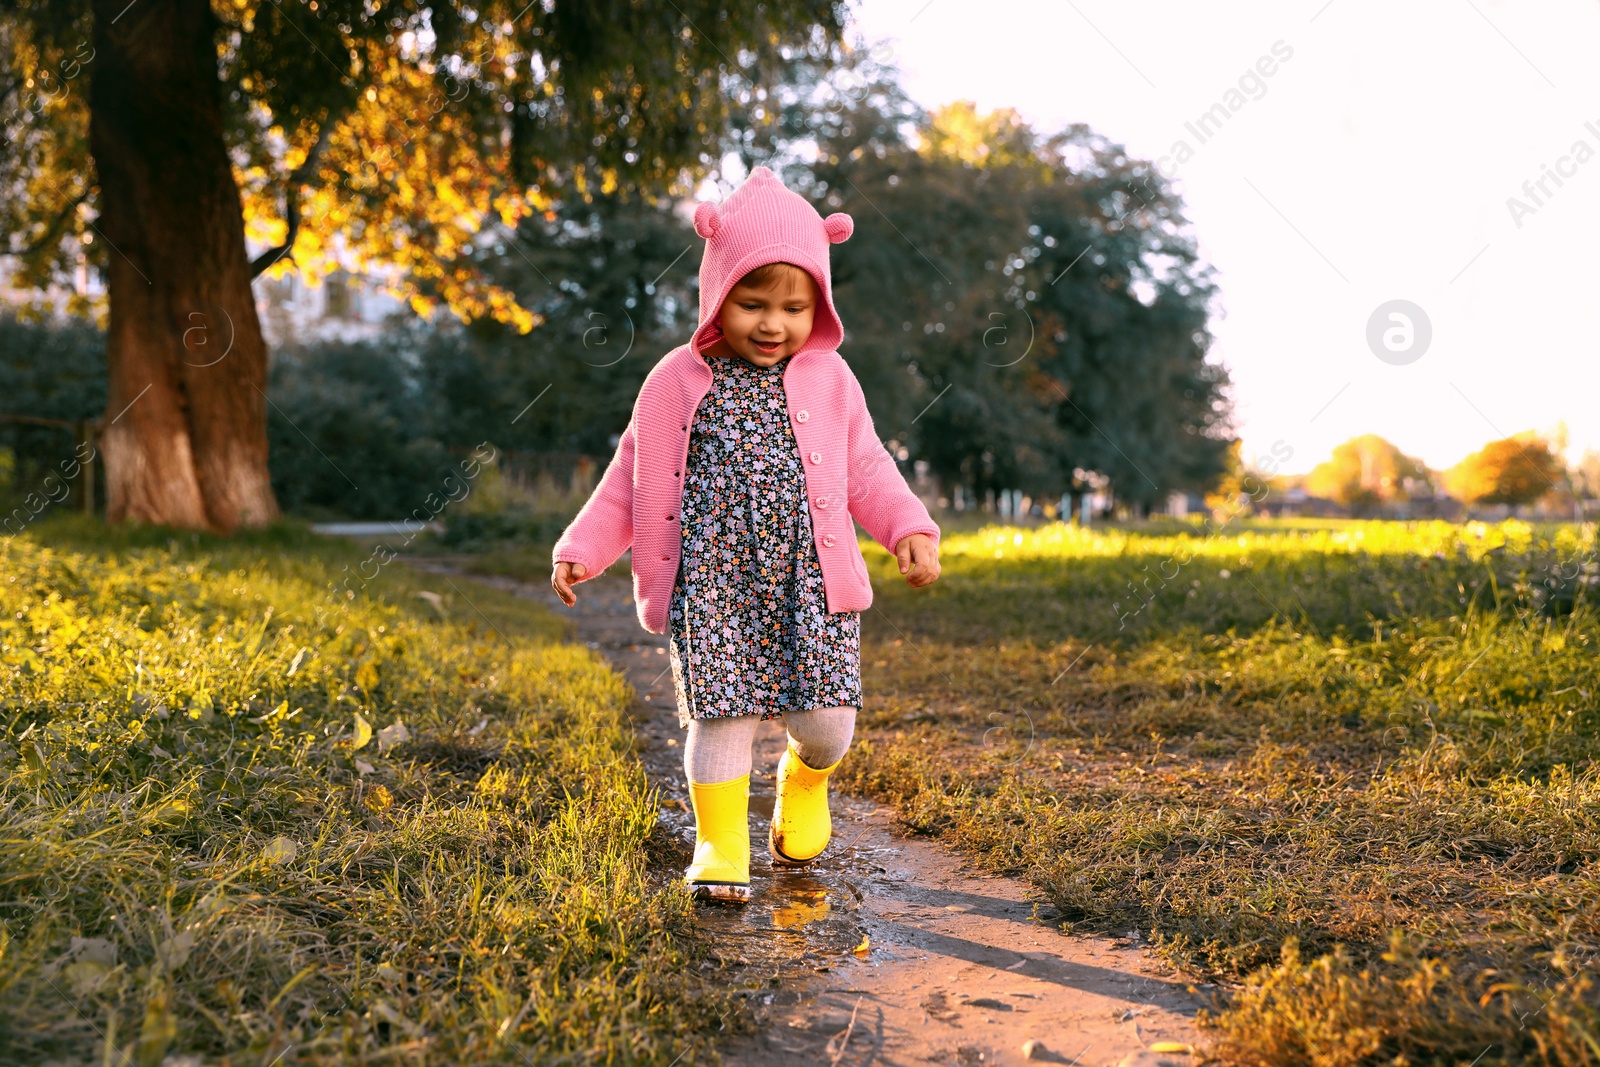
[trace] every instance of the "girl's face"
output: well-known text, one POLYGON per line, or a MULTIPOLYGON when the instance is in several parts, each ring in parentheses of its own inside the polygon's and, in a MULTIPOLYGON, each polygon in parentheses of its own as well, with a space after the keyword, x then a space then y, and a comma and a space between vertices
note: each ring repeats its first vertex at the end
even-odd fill
POLYGON ((762 286, 737 283, 721 306, 720 319, 724 342, 731 352, 758 366, 769 367, 799 350, 810 337, 819 296, 815 282, 807 272, 797 267, 774 271, 762 286))

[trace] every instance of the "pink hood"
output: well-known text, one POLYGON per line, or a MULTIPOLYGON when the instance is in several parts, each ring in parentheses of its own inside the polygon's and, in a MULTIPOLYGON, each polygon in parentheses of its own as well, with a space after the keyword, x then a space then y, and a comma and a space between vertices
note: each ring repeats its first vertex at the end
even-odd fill
POLYGON ((841 212, 822 218, 806 199, 785 187, 770 169, 758 166, 744 183, 722 203, 701 202, 693 218, 696 231, 707 243, 699 274, 699 324, 690 344, 694 351, 702 351, 722 335, 715 318, 734 285, 750 271, 772 263, 788 262, 807 270, 817 284, 822 298, 809 339, 796 353, 836 351, 843 339, 843 329, 832 299, 829 245, 847 240, 853 231, 853 219, 841 212))

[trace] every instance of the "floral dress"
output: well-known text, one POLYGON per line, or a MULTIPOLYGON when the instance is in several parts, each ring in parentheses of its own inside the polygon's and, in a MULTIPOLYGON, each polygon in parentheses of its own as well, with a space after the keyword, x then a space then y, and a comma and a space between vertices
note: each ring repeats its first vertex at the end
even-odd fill
POLYGON ((782 379, 789 357, 765 369, 738 357, 708 357, 714 380, 692 423, 681 515, 683 536, 680 566, 669 605, 670 665, 674 678, 680 721, 757 714, 770 719, 785 712, 837 706, 860 706, 860 612, 828 613, 811 523, 804 470, 789 419, 782 379))

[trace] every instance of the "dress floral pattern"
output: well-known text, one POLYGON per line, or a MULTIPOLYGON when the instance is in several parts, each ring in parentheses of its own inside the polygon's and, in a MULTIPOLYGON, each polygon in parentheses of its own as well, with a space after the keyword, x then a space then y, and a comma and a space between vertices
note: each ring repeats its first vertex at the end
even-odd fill
POLYGON ((789 357, 765 369, 738 357, 706 357, 715 380, 696 412, 691 430, 681 517, 683 536, 681 562, 669 606, 669 656, 681 721, 757 714, 770 719, 788 711, 861 704, 859 612, 828 613, 807 501, 805 474, 789 418, 782 379, 789 357))

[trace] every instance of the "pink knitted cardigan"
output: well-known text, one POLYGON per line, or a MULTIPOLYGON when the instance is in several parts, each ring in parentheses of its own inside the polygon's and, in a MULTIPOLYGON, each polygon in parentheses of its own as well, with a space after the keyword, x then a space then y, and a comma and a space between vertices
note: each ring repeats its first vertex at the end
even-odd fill
POLYGON ((582 564, 591 578, 601 573, 631 546, 636 607, 642 626, 652 633, 666 633, 669 603, 682 547, 680 513, 692 418, 714 379, 703 349, 719 338, 718 311, 734 285, 753 269, 774 262, 789 262, 809 271, 822 294, 810 339, 792 356, 782 379, 789 413, 804 468, 814 536, 830 613, 865 609, 872 603, 872 591, 851 517, 890 552, 909 534, 922 533, 937 541, 940 530, 907 484, 877 436, 858 381, 836 350, 844 334, 832 301, 829 244, 847 240, 854 226, 848 214, 836 213, 823 220, 805 199, 784 187, 771 171, 761 166, 721 206, 702 202, 695 213, 695 229, 708 242, 700 270, 700 322, 690 343, 673 349, 648 373, 613 458, 593 494, 554 546, 553 560, 582 564))

